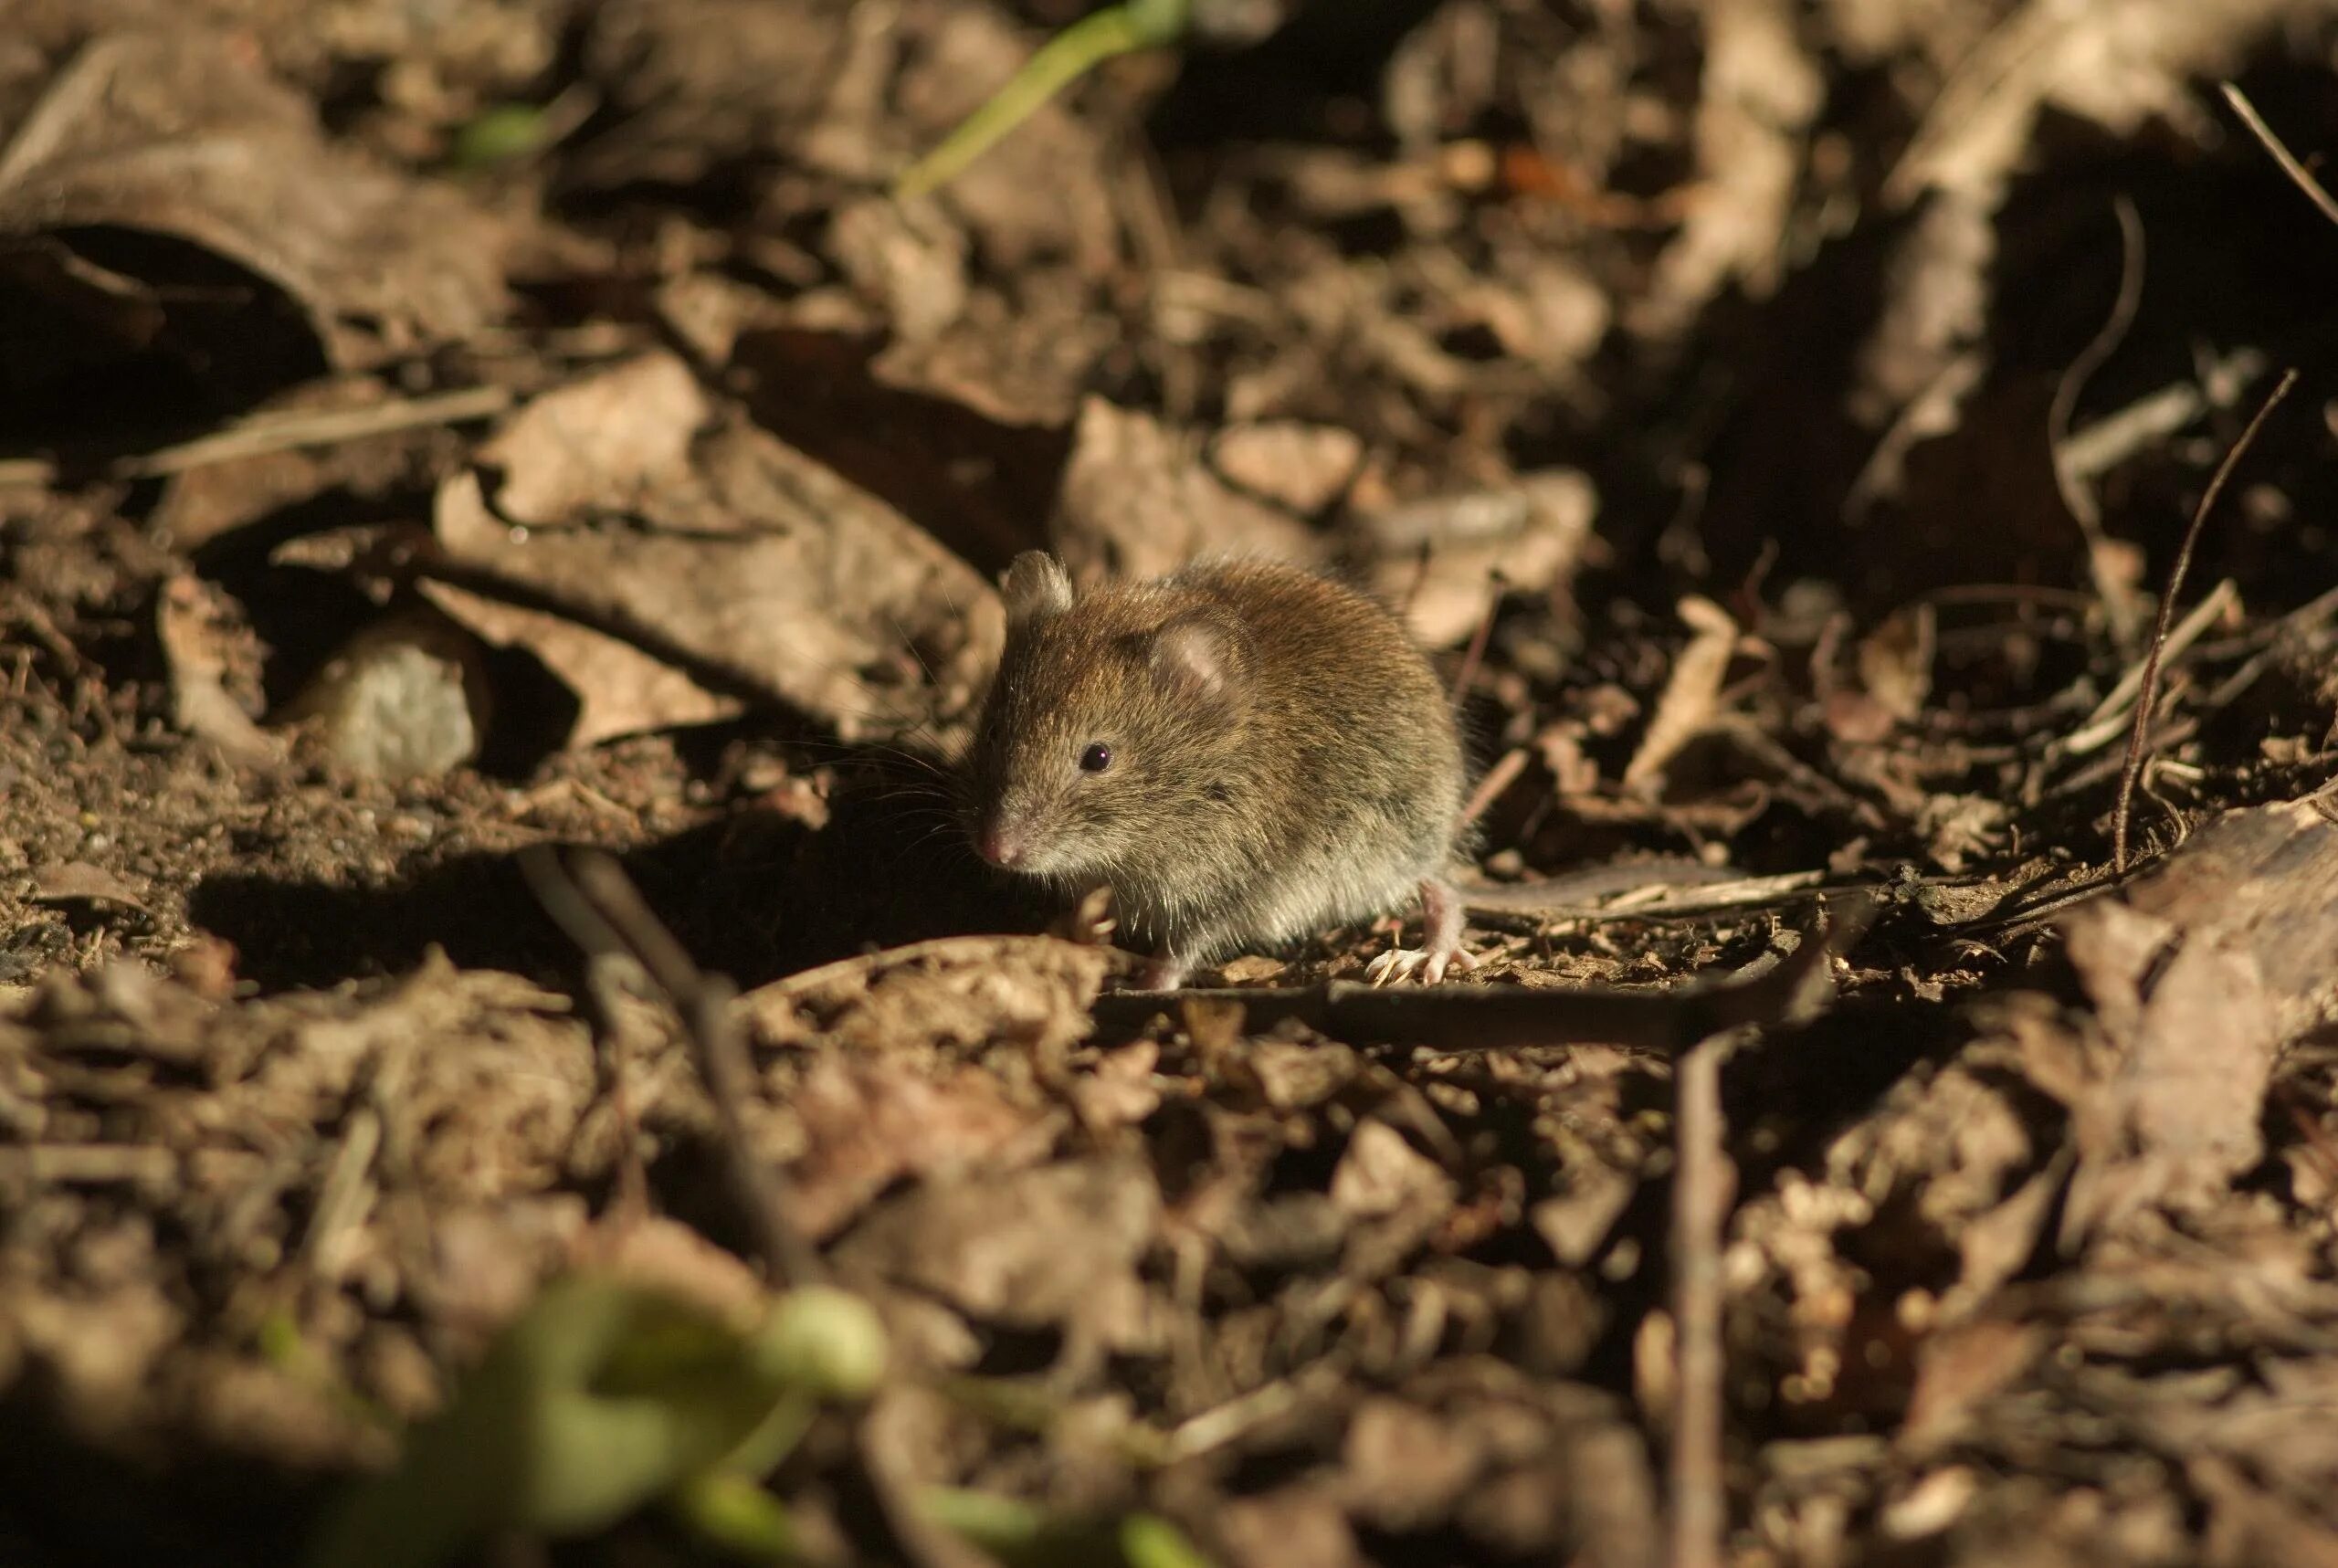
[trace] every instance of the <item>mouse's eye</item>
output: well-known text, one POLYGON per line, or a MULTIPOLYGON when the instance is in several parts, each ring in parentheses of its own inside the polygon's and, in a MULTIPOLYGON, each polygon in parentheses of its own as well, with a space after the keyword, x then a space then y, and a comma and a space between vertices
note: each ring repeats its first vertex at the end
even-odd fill
POLYGON ((1109 768, 1112 760, 1112 752, 1109 746, 1101 742, 1092 742, 1085 747, 1079 758, 1079 766, 1083 771, 1090 773, 1101 773, 1109 768))

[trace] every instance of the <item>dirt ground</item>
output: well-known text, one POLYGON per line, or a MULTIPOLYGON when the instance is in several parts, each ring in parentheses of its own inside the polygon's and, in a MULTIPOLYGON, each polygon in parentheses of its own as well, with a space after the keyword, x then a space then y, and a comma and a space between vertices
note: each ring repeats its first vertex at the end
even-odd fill
POLYGON ((1195 0, 1175 42, 1105 62, 930 194, 892 183, 1088 8, 1076 0, 0 0, 0 1563, 822 1563, 1195 1564, 2338 1565, 2338 209, 2317 182, 2338 116, 2338 4, 2314 0, 1195 0), (1000 646, 999 572, 1042 545, 1090 581, 1235 548, 1336 569, 1399 605, 1454 683, 1472 739, 1487 879, 1688 856, 1741 876, 1473 923, 1476 972, 1437 991, 1351 991, 1393 925, 1231 960, 1171 1006, 1116 996, 1133 966, 1094 919, 985 873, 953 818, 950 765, 1000 646))

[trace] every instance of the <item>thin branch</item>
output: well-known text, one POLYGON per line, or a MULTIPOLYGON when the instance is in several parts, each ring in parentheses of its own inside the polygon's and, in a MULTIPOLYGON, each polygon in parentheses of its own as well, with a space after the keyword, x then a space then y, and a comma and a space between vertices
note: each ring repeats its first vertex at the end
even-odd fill
POLYGON ((2254 134, 2285 174, 2331 222, 2338 225, 2338 203, 2276 135, 2238 87, 2228 81, 2220 84, 2223 95, 2249 131, 2254 134))
POLYGON ((794 1286, 819 1280, 825 1272, 816 1254, 786 1216, 783 1194, 773 1172, 756 1156, 747 1137, 742 1109, 753 1091, 753 1072, 739 1026, 735 989, 726 976, 703 973, 650 910, 614 858, 599 851, 578 850, 563 860, 556 850, 540 844, 521 852, 521 871, 547 913, 589 956, 629 955, 667 995, 684 1023, 696 1049, 700 1071, 715 1110, 728 1179, 754 1231, 758 1248, 774 1283, 794 1286))
POLYGON ((2133 594, 2110 574, 2099 500, 2080 478, 2069 455, 2069 437, 2078 399, 2090 381, 2122 342, 2132 328, 2140 305, 2144 274, 2144 236, 2134 203, 2122 192, 2112 203, 2122 236, 2122 270, 2117 294, 2101 327, 2069 364, 2058 384, 2048 413, 2048 440, 2058 488, 2085 537, 2096 588, 2122 648, 2131 647, 2136 618, 2133 594))
POLYGON ((2113 867, 2122 876, 2128 868, 2128 837, 2133 797, 2145 762, 2145 741, 2157 699, 2161 662, 2175 605, 2206 520, 2238 464, 2253 444, 2264 424, 2298 382, 2300 372, 2291 367, 2283 375, 2219 465, 2192 517, 2158 607, 2152 641, 2144 663, 2113 816, 2113 867))
MULTIPOLYGON (((483 384, 357 408, 269 412, 254 415, 190 440, 117 458, 107 467, 112 476, 130 479, 163 477, 226 461, 299 448, 323 447, 416 428, 468 423, 490 417, 512 406, 514 393, 508 387, 483 384)), ((59 465, 43 457, 0 461, 0 485, 55 483, 59 477, 59 465)))
POLYGON ((1722 1468, 1724 1374, 1722 1234, 1735 1188, 1735 1173, 1724 1147, 1720 1068, 1736 1037, 1728 1033, 1702 1041, 1682 1057, 1676 1074, 1676 1165, 1671 1219, 1677 1373, 1669 1469, 1670 1565, 1674 1568, 1721 1568, 1727 1522, 1722 1468))
POLYGON ((1489 645, 1491 630, 1499 611, 1504 584, 1498 570, 1490 579, 1488 601, 1455 675, 1448 695, 1448 702, 1458 710, 1462 704, 1479 670, 1489 645))

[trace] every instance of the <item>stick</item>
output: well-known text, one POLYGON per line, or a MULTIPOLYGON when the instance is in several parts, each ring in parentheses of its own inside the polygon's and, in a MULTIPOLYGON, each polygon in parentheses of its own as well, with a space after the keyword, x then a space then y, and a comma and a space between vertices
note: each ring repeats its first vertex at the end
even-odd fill
POLYGON ((2238 115, 2290 178, 2330 221, 2338 225, 2338 200, 2334 200, 2266 123, 2248 99, 2233 82, 2220 83, 2221 91, 2238 115))
POLYGON ((787 1218, 781 1189, 772 1171, 755 1156, 747 1138, 741 1109, 752 1093, 753 1075, 734 1010, 735 990, 727 977, 701 973, 670 932, 659 922, 615 860, 598 850, 574 850, 564 864, 555 849, 538 844, 520 852, 520 868, 542 907, 581 949, 594 956, 622 954, 633 958, 669 998, 688 1029, 717 1120, 728 1180, 754 1232, 759 1251, 774 1284, 795 1286, 817 1281, 826 1273, 816 1254, 787 1218))
POLYGON ((1702 1041, 1682 1057, 1676 1081, 1678 1165, 1672 1194, 1671 1239, 1677 1345, 1676 1396, 1669 1457, 1670 1568, 1721 1568, 1727 1515, 1722 1467, 1724 1395, 1722 1237, 1736 1177, 1724 1148, 1720 1068, 1736 1037, 1724 1035, 1702 1041))
POLYGON ((2219 465, 2193 515, 2160 603, 2140 686, 2113 816, 2113 869, 2123 876, 2128 868, 2128 837, 2133 796, 2145 762, 2145 740, 2155 703, 2164 646, 2168 635, 2175 604, 2206 521, 2233 473, 2272 412, 2282 402, 2299 379, 2299 371, 2291 367, 2283 375, 2219 465))
POLYGON ((2107 571, 2099 501, 2075 472, 2069 458, 2069 436, 2078 400, 2086 385, 2124 340, 2135 319, 2143 283, 2144 240, 2140 217, 2132 200, 2122 193, 2112 204, 2122 240, 2121 278, 2112 309, 2097 333, 2070 363, 2057 385, 2048 416, 2049 445, 2057 483, 2064 500, 2086 540, 2090 569, 2121 647, 2132 647, 2136 616, 2133 597, 2107 571))

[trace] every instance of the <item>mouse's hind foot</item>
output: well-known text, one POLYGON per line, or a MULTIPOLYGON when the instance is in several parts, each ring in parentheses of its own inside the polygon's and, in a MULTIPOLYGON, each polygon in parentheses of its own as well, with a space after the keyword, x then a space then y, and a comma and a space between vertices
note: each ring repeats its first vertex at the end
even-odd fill
POLYGON ((1462 907, 1457 893, 1445 882, 1430 879, 1420 884, 1424 924, 1423 945, 1420 949, 1393 949, 1374 959, 1365 970, 1369 984, 1380 985, 1418 978, 1423 984, 1437 984, 1444 979, 1448 970, 1469 971, 1477 967, 1478 961, 1462 944, 1462 907))

